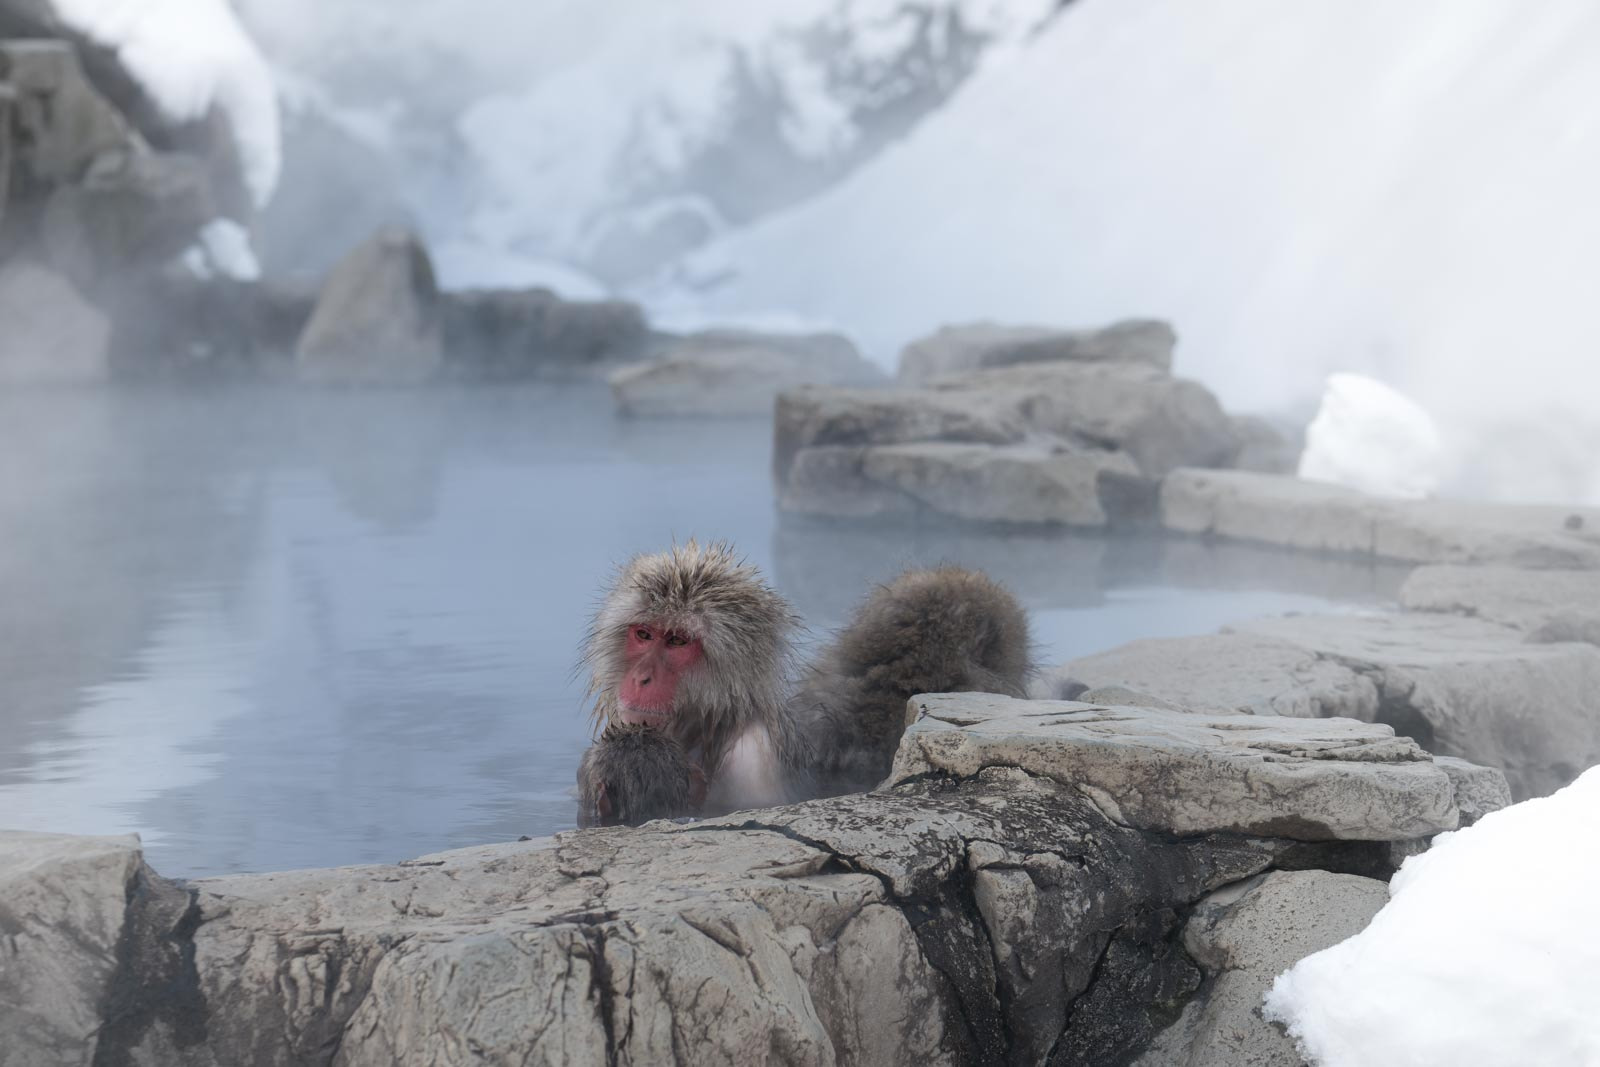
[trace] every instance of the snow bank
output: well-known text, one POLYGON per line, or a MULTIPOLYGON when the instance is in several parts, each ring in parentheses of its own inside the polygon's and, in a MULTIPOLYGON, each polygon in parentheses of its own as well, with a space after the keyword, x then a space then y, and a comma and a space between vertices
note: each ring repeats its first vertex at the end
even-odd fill
POLYGON ((1600 770, 1594 767, 1563 791, 1491 814, 1469 829, 1438 836, 1428 853, 1409 859, 1391 882, 1391 900, 1362 934, 1307 958, 1278 978, 1266 999, 1266 1016, 1287 1025, 1306 1053, 1319 1067, 1367 1067, 1374 1064, 1405 1064, 1411 1067, 1502 1067, 1509 1064, 1558 1067, 1600 1064, 1600 936, 1593 917, 1600 870, 1600 770))
POLYGON ((122 63, 167 117, 178 122, 204 118, 216 106, 228 116, 249 191, 258 205, 266 202, 276 183, 281 163, 279 118, 273 80, 263 56, 235 18, 226 0, 51 0, 61 18, 68 25, 116 52, 122 63))
POLYGON ((1413 401, 1380 381, 1354 374, 1336 374, 1329 377, 1319 412, 1308 428, 1298 473, 1301 478, 1329 482, 1384 496, 1419 498, 1433 494, 1439 487, 1443 465, 1443 453, 1439 433, 1430 415, 1413 401))

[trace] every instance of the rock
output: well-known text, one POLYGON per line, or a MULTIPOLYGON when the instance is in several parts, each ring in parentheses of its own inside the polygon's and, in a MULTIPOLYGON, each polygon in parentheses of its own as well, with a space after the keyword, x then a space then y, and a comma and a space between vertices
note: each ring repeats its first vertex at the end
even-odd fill
POLYGON ((427 252, 416 234, 398 228, 386 228, 347 255, 329 278, 296 348, 297 373, 301 380, 325 384, 412 385, 428 381, 437 374, 443 359, 438 292, 427 252))
MULTIPOLYGON (((1374 722, 1380 701, 1376 685, 1359 672, 1290 641, 1251 633, 1229 633, 1213 635, 1142 640, 1075 660, 1044 675, 1037 684, 1039 696, 1061 699, 1072 683, 1093 690, 1122 686, 1177 707, 1202 711, 1317 718, 1340 716, 1374 722)), ((1104 703, 1085 694, 1073 699, 1104 703)))
POLYGON ((141 276, 111 288, 105 303, 113 324, 113 361, 122 377, 175 378, 283 379, 292 372, 295 347, 317 304, 317 292, 311 287, 277 281, 242 282, 226 278, 203 279, 177 271, 141 276))
POLYGON ((1400 590, 1401 607, 1414 611, 1463 614, 1523 630, 1534 641, 1584 640, 1600 645, 1600 570, 1539 570, 1498 566, 1432 566, 1416 568, 1400 590))
POLYGON ((922 385, 947 376, 984 368, 1039 362, 1069 361, 1088 362, 1127 362, 1147 365, 1170 373, 1176 336, 1169 324, 1154 320, 1126 320, 1098 330, 1066 330, 1029 326, 1008 326, 985 322, 941 327, 936 333, 911 343, 900 355, 898 380, 905 385, 922 385))
POLYGON ((636 416, 771 416, 778 392, 804 384, 854 385, 880 381, 883 375, 862 359, 848 339, 838 335, 765 335, 746 331, 718 330, 690 336, 673 345, 662 359, 625 366, 610 374, 609 380, 619 413, 636 416))
POLYGON ((1257 415, 1232 416, 1233 432, 1238 445, 1238 451, 1229 465, 1235 469, 1280 475, 1295 475, 1304 442, 1293 438, 1272 421, 1257 415))
POLYGON ((1482 766, 1455 757, 1435 756, 1433 761, 1450 776, 1454 788, 1457 806, 1461 814, 1461 826, 1469 826, 1486 814, 1510 806, 1513 802, 1509 786, 1504 773, 1495 768, 1482 766))
POLYGON ((1153 708, 1103 707, 1072 702, 1026 701, 986 694, 919 695, 911 702, 921 713, 897 751, 889 785, 932 773, 968 777, 984 766, 1006 765, 1071 786, 1093 799, 1114 822, 1135 828, 1172 833, 1289 834, 1301 840, 1394 840, 1421 837, 1457 827, 1458 817, 1451 780, 1416 743, 1383 726, 1344 719, 1302 719, 1167 711, 1153 708))
POLYGON ((998 445, 1019 443, 1028 435, 1028 427, 1010 398, 969 398, 950 393, 919 391, 852 389, 810 386, 782 392, 777 400, 774 433, 774 476, 780 487, 788 481, 795 458, 803 449, 824 446, 855 446, 905 444, 931 441, 998 445))
POLYGON ((30 179, 48 186, 80 179, 100 153, 143 146, 119 112, 87 79, 71 44, 55 40, 0 40, 0 81, 9 82, 17 92, 15 122, 19 160, 30 179))
POLYGON ((1110 519, 1103 501, 1102 484, 1107 475, 1138 476, 1131 459, 1120 453, 1036 444, 1000 446, 929 442, 861 448, 837 446, 801 450, 780 493, 778 505, 786 511, 841 517, 911 517, 931 515, 975 522, 1053 524, 1083 527, 1104 527, 1110 519))
POLYGON ((75 837, 0 830, 0 966, 0 1065, 88 1063, 94 1061, 106 1001, 119 963, 119 949, 130 898, 142 860, 136 837, 75 837))
POLYGON ((1176 470, 1166 476, 1160 490, 1161 524, 1170 531, 1260 542, 1298 549, 1346 553, 1423 563, 1507 563, 1532 567, 1600 568, 1600 535, 1564 528, 1571 508, 1469 503, 1431 500, 1407 501, 1378 498, 1342 487, 1244 471, 1176 470))
POLYGON ((1159 477, 1178 467, 1213 467, 1229 464, 1239 449, 1231 421, 1210 392, 1197 383, 1175 378, 1144 364, 1061 362, 1023 365, 982 371, 937 383, 934 389, 970 395, 992 394, 1006 398, 1022 412, 1031 429, 1102 448, 1126 451, 1146 476, 1159 477))
POLYGON ((87 302, 70 281, 49 269, 19 258, 0 265, 0 358, 0 384, 66 384, 104 381, 108 374, 109 323, 104 315, 87 302))
POLYGON ((201 229, 218 214, 203 163, 192 156, 143 150, 119 150, 100 153, 79 182, 61 186, 48 199, 40 225, 41 238, 51 264, 80 284, 89 285, 106 276, 119 277, 139 265, 155 265, 171 259, 193 244, 201 229))
POLYGON ((1261 1001, 1277 975, 1301 959, 1360 933, 1389 900, 1388 885, 1376 879, 1317 870, 1275 871, 1217 891, 1200 902, 1183 930, 1184 947, 1205 971, 1211 985, 1186 1006, 1178 1022, 1158 1036, 1149 1051, 1134 1061, 1135 1067, 1302 1067, 1303 1061, 1292 1039, 1262 1018, 1261 1001))
POLYGON ((1299 616, 1251 621, 1238 630, 1291 642, 1370 677, 1378 692, 1376 717, 1436 754, 1458 757, 1504 771, 1514 798, 1545 795, 1572 781, 1582 770, 1600 761, 1600 648, 1579 643, 1529 644, 1518 631, 1482 621, 1445 615, 1408 614, 1400 615, 1299 616))
POLYGON ((641 308, 627 301, 568 301, 543 288, 516 290, 470 290, 443 294, 445 340, 455 374, 469 379, 500 380, 541 379, 569 380, 592 379, 645 354, 653 339, 641 308))

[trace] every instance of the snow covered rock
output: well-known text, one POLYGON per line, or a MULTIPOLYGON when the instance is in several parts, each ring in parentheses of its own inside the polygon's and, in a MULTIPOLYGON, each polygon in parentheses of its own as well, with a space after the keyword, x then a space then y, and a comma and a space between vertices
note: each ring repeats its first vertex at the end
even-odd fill
POLYGON ((1372 378, 1351 374, 1336 374, 1329 377, 1319 411, 1307 429, 1306 444, 1298 469, 1301 478, 1341 485, 1376 495, 1409 498, 1427 497, 1437 490, 1443 475, 1443 447, 1433 418, 1417 403, 1391 387, 1372 378))
POLYGON ((1600 870, 1600 768, 1594 768, 1556 794, 1491 813, 1470 828, 1438 837, 1428 851, 1407 861, 1390 883, 1391 900, 1361 934, 1303 960, 1277 979, 1266 999, 1267 1017, 1284 1023, 1311 1061, 1321 1067, 1360 1067, 1367 1064, 1402 1063, 1423 1067, 1484 1067, 1511 1063, 1563 1065, 1600 1062, 1600 942, 1587 922, 1600 870))
POLYGON ((787 335, 721 328, 690 335, 672 345, 660 359, 620 368, 608 378, 619 413, 636 416, 771 416, 778 392, 804 384, 861 385, 882 381, 883 374, 862 358, 848 339, 836 334, 787 335))
POLYGON ((1200 901, 1183 930, 1184 947, 1205 971, 1210 985, 1186 1005, 1179 1019, 1156 1038, 1149 1050, 1134 1062, 1135 1067, 1302 1067, 1303 1061, 1291 1039, 1260 1017, 1260 1000, 1279 972, 1302 959, 1360 933, 1388 900, 1388 886, 1376 879, 1319 870, 1271 872, 1221 889, 1200 901))
POLYGON ((0 383, 11 384, 99 382, 107 378, 110 331, 107 317, 88 302, 69 280, 49 268, 14 257, 0 266, 0 375, 0 383))
POLYGON ((546 288, 464 290, 442 294, 444 336, 453 374, 472 380, 592 379, 642 355, 653 342, 653 335, 638 305, 618 300, 565 300, 546 288))
POLYGON ((921 385, 946 376, 985 368, 1037 362, 1065 361, 1142 363, 1170 373, 1176 336, 1169 324, 1154 320, 1125 320, 1099 330, 1067 330, 1030 326, 1010 326, 987 322, 947 326, 908 345, 900 355, 897 380, 906 385, 921 385))
POLYGON ((329 384, 418 384, 435 377, 443 361, 438 292, 426 249, 414 234, 399 228, 386 228, 347 255, 325 283, 316 307, 296 346, 296 366, 300 380, 329 384))

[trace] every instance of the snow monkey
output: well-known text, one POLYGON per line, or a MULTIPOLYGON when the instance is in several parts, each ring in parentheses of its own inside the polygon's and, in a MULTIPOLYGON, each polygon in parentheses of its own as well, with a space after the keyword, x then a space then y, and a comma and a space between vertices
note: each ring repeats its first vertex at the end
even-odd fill
POLYGON ((886 776, 905 724, 907 699, 922 692, 982 691, 1021 696, 1028 671, 1028 628, 1025 613, 1010 594, 984 575, 954 567, 909 571, 871 593, 848 625, 794 681, 791 640, 798 621, 786 600, 726 545, 689 542, 660 553, 637 556, 621 568, 596 614, 584 648, 596 721, 604 731, 579 765, 580 824, 593 825, 764 806, 870 788, 886 776))

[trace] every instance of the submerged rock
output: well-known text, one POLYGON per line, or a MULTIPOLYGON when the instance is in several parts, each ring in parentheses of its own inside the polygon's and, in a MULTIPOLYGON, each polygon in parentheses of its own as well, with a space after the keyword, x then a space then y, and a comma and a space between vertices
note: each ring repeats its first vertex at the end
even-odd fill
POLYGON ((862 359, 848 339, 835 334, 781 335, 739 330, 712 330, 686 337, 670 347, 661 359, 622 367, 608 378, 619 413, 635 416, 767 416, 773 413, 775 399, 782 390, 805 384, 867 385, 882 380, 882 373, 862 359))
POLYGON ((103 381, 107 377, 110 329, 107 317, 89 303, 69 280, 49 268, 21 259, 13 259, 0 266, 0 358, 0 384, 71 384, 103 381))
POLYGON ((983 322, 947 326, 908 345, 900 355, 898 380, 905 385, 921 385, 945 377, 985 368, 1054 361, 1137 363, 1170 373, 1176 335, 1169 324, 1156 320, 1125 320, 1100 329, 1070 330, 1032 326, 1012 326, 983 322))
POLYGON ((300 380, 322 384, 367 385, 416 385, 435 378, 443 361, 438 292, 427 252, 417 235, 397 227, 385 228, 342 260, 324 286, 315 309, 296 347, 296 367, 300 380))

